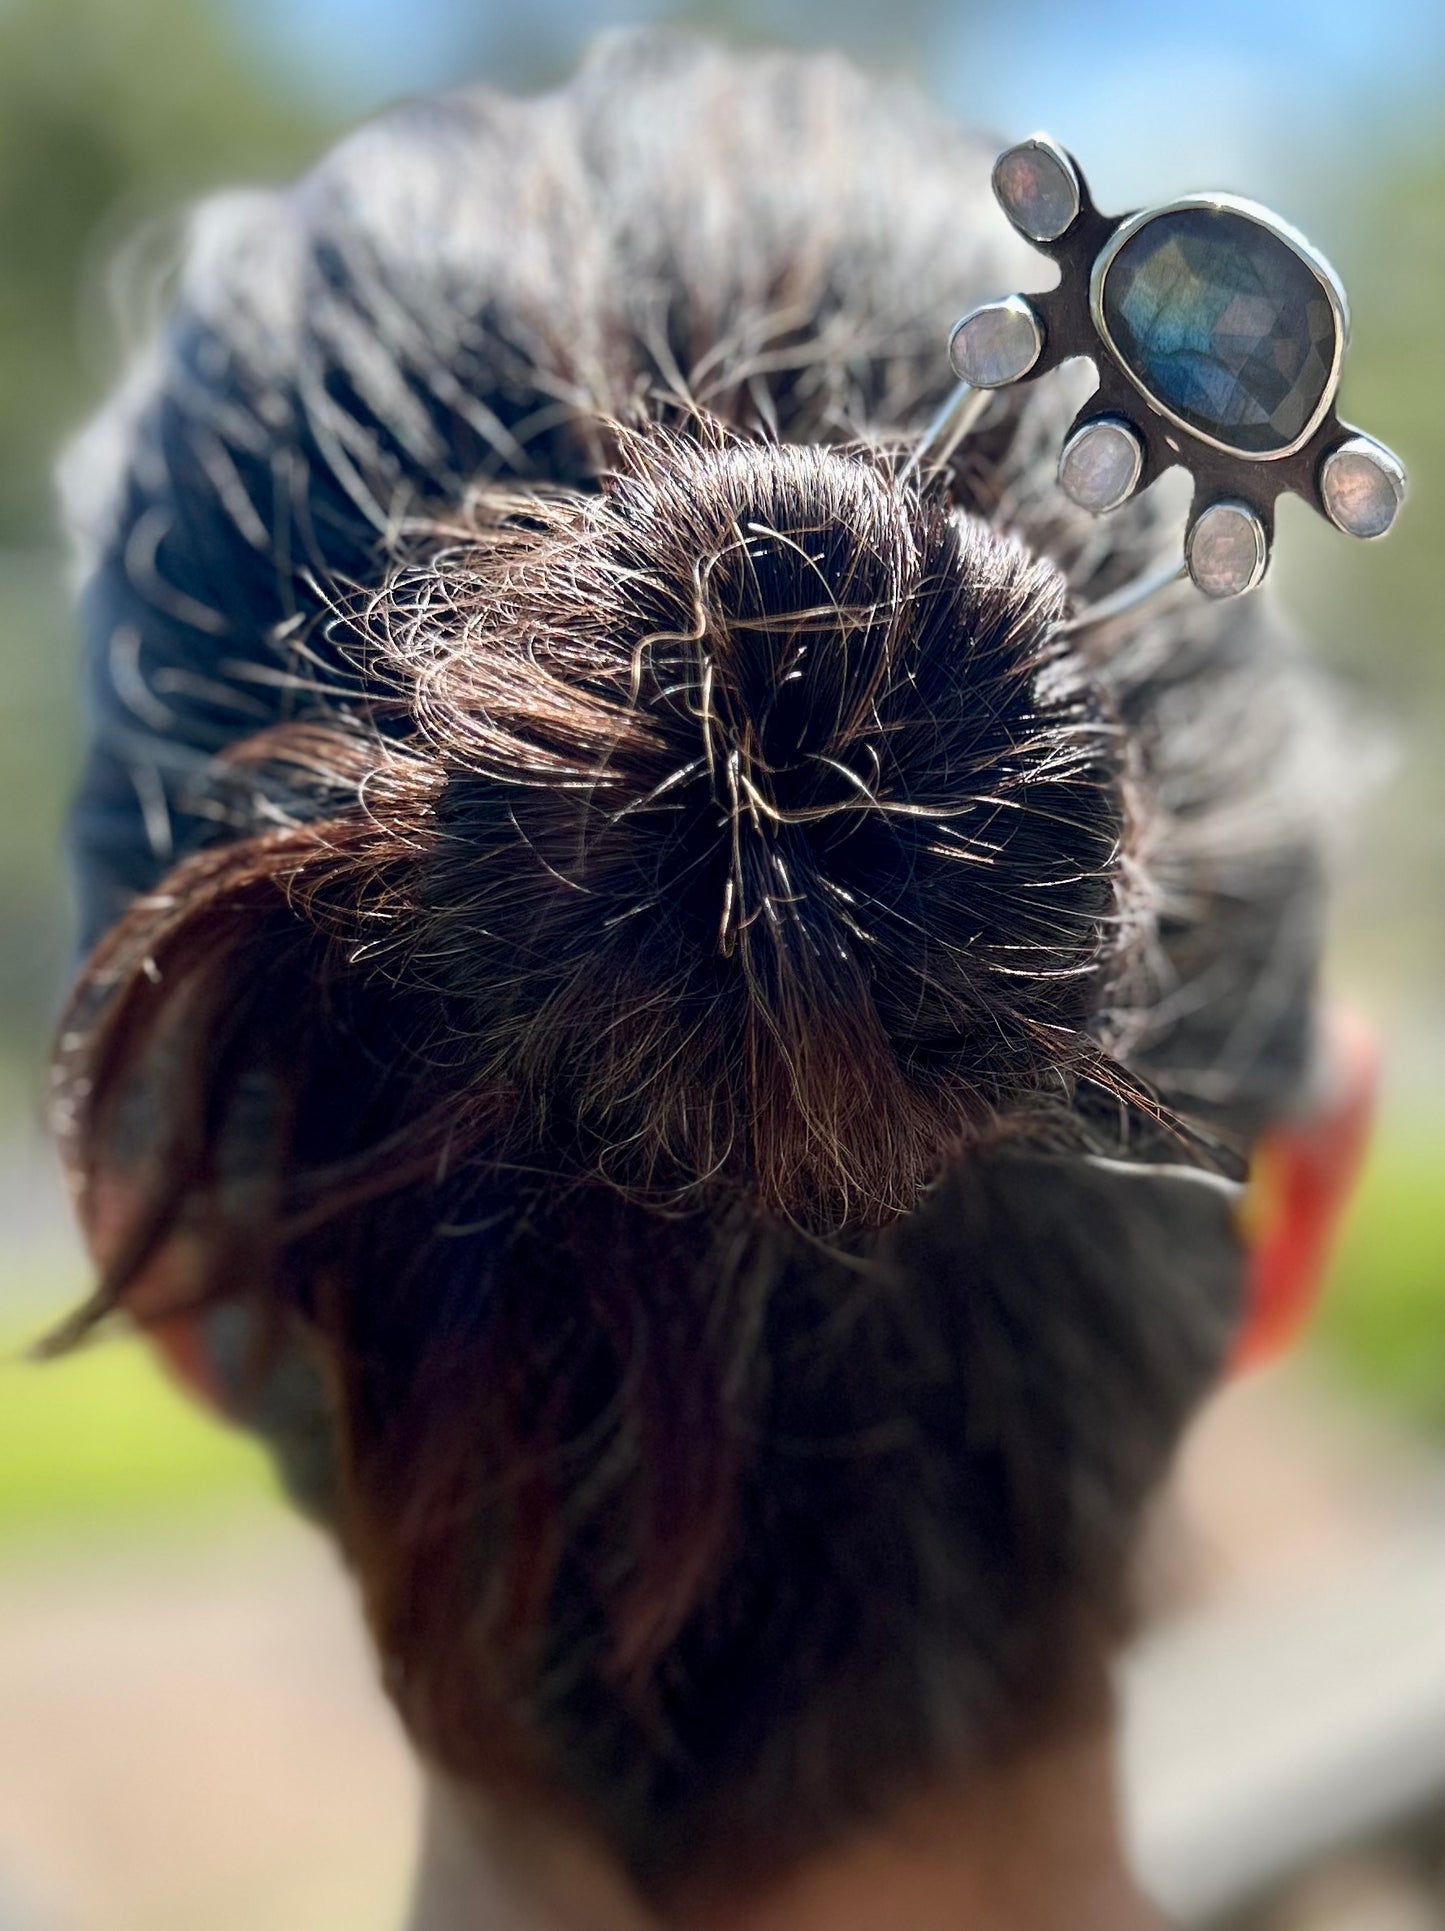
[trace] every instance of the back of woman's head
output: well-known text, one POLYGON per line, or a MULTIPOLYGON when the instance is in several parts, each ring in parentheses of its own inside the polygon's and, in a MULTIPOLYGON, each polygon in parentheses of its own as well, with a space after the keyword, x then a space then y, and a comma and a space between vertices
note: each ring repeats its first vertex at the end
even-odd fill
POLYGON ((561 1807, 600 1833, 646 1890, 778 1869, 933 1782, 975 1769, 1075 1711, 1125 1617, 1139 1519, 1236 1323, 1242 1267, 1223 1172, 1296 1100, 1309 1059, 1318 864, 1297 781, 1298 680, 1266 619, 1199 608, 1071 636, 1059 620, 1140 569, 1158 541, 1147 503, 1093 527, 1053 487, 1057 402, 1000 403, 953 465, 910 475, 905 458, 947 381, 937 345, 968 299, 1009 283, 984 206, 985 150, 837 65, 621 41, 558 95, 523 103, 474 94, 412 106, 353 137, 293 191, 220 202, 198 224, 176 316, 150 364, 71 462, 71 495, 89 540, 98 730, 76 823, 93 953, 61 1052, 62 1119, 93 1204, 122 1223, 95 1307, 199 1304, 234 1407, 272 1434, 356 1567, 393 1694, 424 1755, 460 1781, 561 1807))

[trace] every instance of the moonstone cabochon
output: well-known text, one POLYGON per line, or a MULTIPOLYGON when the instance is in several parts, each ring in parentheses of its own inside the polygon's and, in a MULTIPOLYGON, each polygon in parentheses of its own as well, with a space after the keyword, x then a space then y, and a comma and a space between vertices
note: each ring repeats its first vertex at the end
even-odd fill
POLYGON ((1151 215, 1123 240, 1104 265, 1096 300, 1111 346, 1145 394, 1182 424, 1241 454, 1264 457, 1284 454, 1298 446, 1315 425, 1332 392, 1343 346, 1341 314, 1321 276, 1301 254, 1263 222, 1229 207, 1185 207, 1151 215))
POLYGON ((1098 515, 1119 506, 1133 493, 1141 474, 1144 452, 1140 439, 1130 424, 1116 417, 1100 417, 1082 425, 1068 439, 1061 454, 1058 475, 1063 491, 1078 505, 1098 515))
POLYGON ((1186 535, 1185 555, 1188 572, 1196 587, 1212 598, 1226 598, 1240 595, 1257 585, 1267 568, 1269 552, 1268 536, 1259 518, 1248 504, 1221 500, 1208 506, 1196 519, 1186 535))
POLYGON ((1331 522, 1346 534, 1367 539, 1380 537, 1390 529, 1405 498, 1406 482, 1404 468, 1393 453, 1369 437, 1356 435, 1332 451, 1321 467, 1319 488, 1322 505, 1331 522))
POLYGON ((994 193, 1011 222, 1026 237, 1037 242, 1055 241, 1066 232, 1081 211, 1081 194, 1077 174, 1068 156, 1046 137, 1036 136, 1005 151, 996 161, 993 172, 994 193))
POLYGON ((1025 298, 1016 295, 974 310, 957 324, 950 339, 950 358, 956 375, 977 389, 1004 387, 1025 376, 1038 360, 1045 341, 1037 315, 1025 298))

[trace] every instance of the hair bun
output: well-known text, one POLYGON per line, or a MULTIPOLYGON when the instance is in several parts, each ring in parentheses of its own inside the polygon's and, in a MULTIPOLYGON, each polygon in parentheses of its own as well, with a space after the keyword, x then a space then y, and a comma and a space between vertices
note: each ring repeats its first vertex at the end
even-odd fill
POLYGON ((489 499, 477 540, 401 571, 373 610, 373 632, 408 690, 426 753, 439 766, 421 865, 397 942, 409 974, 445 997, 474 1081, 506 1083, 565 1163, 652 1194, 720 1182, 812 1227, 876 1222, 912 1207, 948 1152, 1002 1114, 1066 1096, 1115 944, 1123 811, 1118 740, 1077 658, 1050 634, 1066 594, 1057 570, 899 479, 870 454, 654 431, 621 437, 619 466, 596 495, 489 499))

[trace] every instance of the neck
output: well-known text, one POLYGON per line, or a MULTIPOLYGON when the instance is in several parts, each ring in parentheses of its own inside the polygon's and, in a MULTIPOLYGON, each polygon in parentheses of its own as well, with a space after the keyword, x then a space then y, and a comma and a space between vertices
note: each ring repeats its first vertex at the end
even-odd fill
POLYGON ((1162 1923, 1140 1894, 1126 1867, 1115 1794, 1111 1738, 1099 1737, 1043 1749, 985 1785, 911 1804, 889 1827, 807 1863, 757 1896, 679 1908, 662 1916, 643 1904, 613 1864, 570 1832, 510 1814, 482 1814, 475 1800, 433 1784, 417 1900, 409 1931, 898 1931, 1077 1931, 1162 1931, 1162 1923))

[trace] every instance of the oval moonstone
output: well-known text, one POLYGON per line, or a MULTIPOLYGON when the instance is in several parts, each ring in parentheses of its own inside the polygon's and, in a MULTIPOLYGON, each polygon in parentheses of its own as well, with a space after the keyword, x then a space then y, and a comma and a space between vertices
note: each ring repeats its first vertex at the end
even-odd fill
POLYGON ((1103 320, 1116 351, 1146 394, 1182 422, 1236 451, 1262 456, 1284 453, 1306 436, 1331 389, 1337 360, 1339 323, 1325 283, 1313 267, 1272 229, 1236 209, 1195 207, 1161 211, 1129 235, 1106 266, 1099 294, 1103 320))

